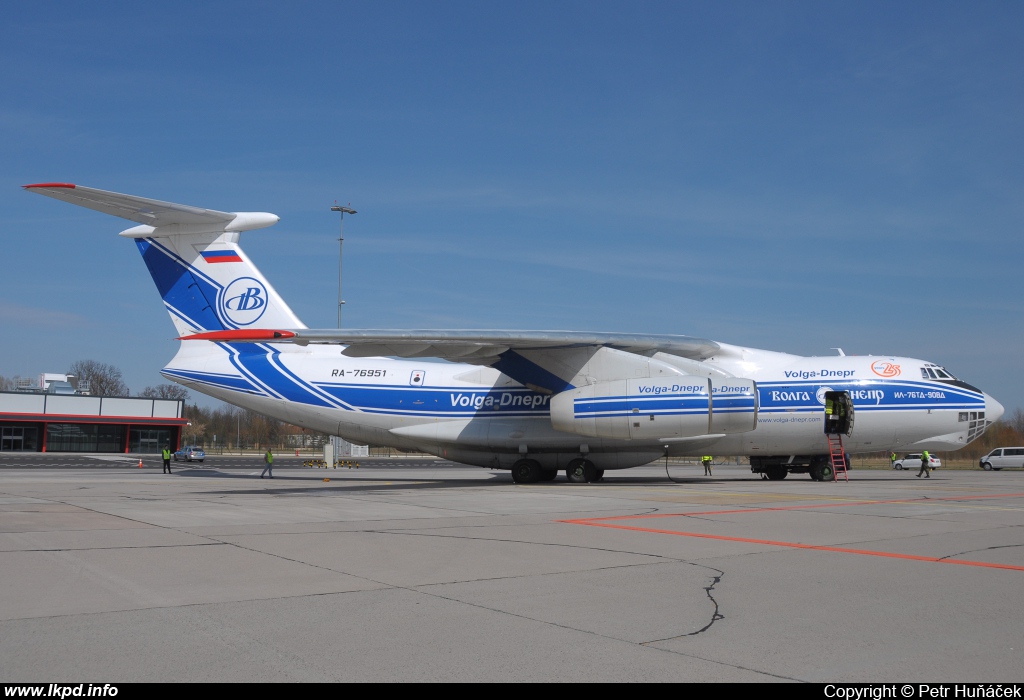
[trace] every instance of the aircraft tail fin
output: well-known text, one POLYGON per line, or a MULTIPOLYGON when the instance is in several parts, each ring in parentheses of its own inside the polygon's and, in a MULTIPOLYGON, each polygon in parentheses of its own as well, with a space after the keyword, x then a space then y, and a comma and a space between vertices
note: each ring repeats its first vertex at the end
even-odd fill
POLYGON ((280 328, 306 328, 238 245, 241 232, 271 226, 280 219, 276 215, 260 212, 233 213, 204 209, 62 183, 46 183, 24 186, 28 190, 143 224, 123 231, 120 235, 134 239, 180 336, 197 332, 248 328, 256 325, 280 328))

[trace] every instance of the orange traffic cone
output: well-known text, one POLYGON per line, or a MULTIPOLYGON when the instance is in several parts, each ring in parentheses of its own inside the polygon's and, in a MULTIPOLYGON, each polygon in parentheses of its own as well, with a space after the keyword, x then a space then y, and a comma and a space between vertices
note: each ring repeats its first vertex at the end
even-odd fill
POLYGON ((143 468, 143 462, 141 458, 140 459, 138 463, 138 468, 141 469, 143 468))

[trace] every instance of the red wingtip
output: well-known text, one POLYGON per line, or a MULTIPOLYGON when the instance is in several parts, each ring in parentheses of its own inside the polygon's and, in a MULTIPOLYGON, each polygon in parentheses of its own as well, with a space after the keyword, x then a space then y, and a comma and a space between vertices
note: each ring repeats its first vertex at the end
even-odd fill
POLYGON ((202 340, 230 342, 262 341, 289 338, 296 336, 294 332, 279 330, 255 329, 238 329, 232 330, 213 331, 178 337, 177 340, 202 340))
POLYGON ((72 189, 76 188, 76 184, 66 183, 39 183, 35 184, 30 184, 22 186, 24 189, 41 188, 67 188, 72 189))

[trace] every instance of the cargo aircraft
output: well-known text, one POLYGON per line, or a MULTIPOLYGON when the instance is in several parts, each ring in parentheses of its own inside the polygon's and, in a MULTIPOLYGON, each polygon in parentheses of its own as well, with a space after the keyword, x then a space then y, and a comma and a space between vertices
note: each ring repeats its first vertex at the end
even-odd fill
POLYGON ((569 482, 598 482, 606 471, 644 465, 662 457, 709 454, 749 456, 752 471, 772 480, 803 472, 820 481, 834 477, 825 436, 826 405, 843 405, 847 452, 957 450, 978 437, 1004 410, 995 399, 932 362, 897 356, 806 357, 685 336, 549 331, 473 330, 367 330, 307 329, 238 245, 241 233, 277 224, 279 217, 270 213, 216 211, 62 183, 25 185, 26 190, 139 223, 119 234, 136 243, 180 338, 179 349, 161 373, 168 379, 232 404, 356 443, 425 451, 457 462, 510 471, 515 483, 551 481, 563 470, 569 482))

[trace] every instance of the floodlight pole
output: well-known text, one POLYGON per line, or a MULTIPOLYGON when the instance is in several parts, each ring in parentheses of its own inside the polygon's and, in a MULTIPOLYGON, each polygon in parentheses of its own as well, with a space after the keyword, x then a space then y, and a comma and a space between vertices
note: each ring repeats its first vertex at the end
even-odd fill
POLYGON ((349 207, 345 207, 335 204, 330 210, 340 213, 339 261, 339 284, 337 314, 337 327, 341 329, 341 323, 342 307, 345 303, 342 298, 342 277, 343 255, 343 244, 344 240, 343 235, 344 216, 346 213, 355 215, 357 211, 349 207))

